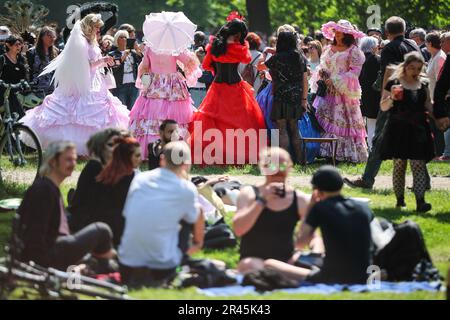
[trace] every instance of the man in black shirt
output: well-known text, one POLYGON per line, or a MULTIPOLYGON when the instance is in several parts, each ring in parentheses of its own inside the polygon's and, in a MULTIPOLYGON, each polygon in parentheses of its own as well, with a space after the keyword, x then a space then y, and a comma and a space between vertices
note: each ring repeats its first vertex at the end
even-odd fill
POLYGON ((338 283, 342 284, 365 283, 368 277, 366 272, 370 264, 370 255, 372 242, 371 238, 370 223, 373 218, 371 210, 364 204, 345 198, 341 194, 343 180, 339 173, 334 167, 324 166, 314 174, 311 182, 314 189, 310 205, 310 209, 302 226, 295 246, 300 249, 307 245, 313 236, 315 229, 320 228, 325 247, 325 256, 322 269, 313 271, 278 262, 274 260, 266 262, 266 266, 275 269, 296 280, 304 280, 317 283, 338 283))
MULTIPOLYGON (((406 22, 402 18, 394 16, 388 19, 385 24, 385 29, 390 41, 384 48, 381 53, 381 73, 383 80, 382 88, 384 88, 387 81, 391 74, 390 70, 387 71, 388 66, 399 64, 404 61, 404 55, 413 51, 421 51, 414 41, 405 38, 406 22)), ((389 113, 380 110, 377 117, 375 131, 372 143, 373 146, 368 159, 363 176, 360 178, 352 181, 346 178, 345 177, 344 182, 351 187, 365 188, 370 189, 372 188, 375 182, 375 178, 382 164, 379 153, 381 139, 379 139, 385 126, 389 113)))
POLYGON ((149 171, 160 167, 160 156, 162 152, 164 146, 170 142, 173 141, 179 140, 178 135, 178 125, 176 121, 168 119, 169 120, 164 120, 161 124, 159 128, 160 139, 159 139, 154 142, 148 144, 148 163, 149 171))

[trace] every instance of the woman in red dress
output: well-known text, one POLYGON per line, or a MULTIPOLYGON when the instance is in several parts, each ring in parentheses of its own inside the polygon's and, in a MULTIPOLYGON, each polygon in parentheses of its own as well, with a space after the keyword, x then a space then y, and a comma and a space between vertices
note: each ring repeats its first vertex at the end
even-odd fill
POLYGON ((206 96, 193 118, 190 128, 191 135, 190 140, 194 164, 210 165, 215 164, 257 164, 259 151, 268 144, 267 142, 264 117, 255 98, 252 86, 243 81, 237 70, 239 63, 247 64, 251 62, 251 55, 249 49, 249 44, 245 40, 248 32, 246 24, 241 19, 233 19, 222 27, 217 35, 206 48, 207 53, 203 62, 203 69, 213 72, 214 76, 214 81, 210 87, 206 96))

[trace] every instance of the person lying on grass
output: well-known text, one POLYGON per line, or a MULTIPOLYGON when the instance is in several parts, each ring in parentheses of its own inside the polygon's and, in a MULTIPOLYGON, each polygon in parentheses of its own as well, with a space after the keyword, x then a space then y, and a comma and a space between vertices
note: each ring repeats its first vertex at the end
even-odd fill
MULTIPOLYGON (((260 169, 265 178, 264 184, 257 186, 246 186, 241 189, 237 202, 237 212, 233 219, 233 226, 235 234, 241 238, 240 251, 240 262, 237 270, 242 273, 246 273, 263 268, 269 258, 291 264, 295 248, 294 241, 294 232, 299 221, 304 219, 309 201, 309 197, 305 194, 296 190, 286 182, 293 164, 289 153, 283 149, 271 147, 263 151, 260 157, 260 169)), ((308 244, 313 253, 323 253, 323 246, 322 239, 317 234, 313 234, 308 244)))

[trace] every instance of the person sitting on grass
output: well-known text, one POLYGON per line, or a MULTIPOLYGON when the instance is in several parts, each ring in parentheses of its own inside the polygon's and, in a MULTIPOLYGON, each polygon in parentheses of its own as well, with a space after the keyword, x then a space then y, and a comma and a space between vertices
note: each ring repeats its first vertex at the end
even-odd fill
POLYGON ((201 249, 203 245, 205 222, 198 199, 198 192, 193 183, 188 180, 191 158, 189 145, 182 141, 167 143, 163 148, 160 168, 142 173, 135 177, 129 189, 123 213, 125 220, 125 227, 119 250, 119 259, 121 274, 123 282, 131 287, 150 286, 162 286, 170 281, 175 277, 177 269, 189 255, 201 249), (192 245, 189 245, 189 237, 192 232, 192 245))
POLYGON ((132 181, 136 174, 141 162, 141 152, 140 145, 136 139, 130 137, 126 138, 116 138, 112 158, 96 178, 96 181, 100 183, 99 191, 96 195, 97 199, 97 210, 91 213, 91 219, 107 223, 113 231, 113 239, 114 247, 117 248, 120 243, 124 226, 124 221, 122 213, 129 188, 132 181))
POLYGON ((123 132, 117 129, 112 128, 108 128, 98 132, 91 136, 87 143, 87 147, 90 158, 81 172, 77 183, 76 190, 69 191, 68 200, 68 211, 70 212, 69 221, 70 228, 75 232, 83 228, 87 225, 93 222, 92 214, 97 211, 98 199, 98 193, 102 188, 101 184, 96 181, 96 178, 111 158, 115 143, 115 139, 121 136, 123 132))
POLYGON ((264 262, 265 267, 277 270, 295 280, 304 280, 315 283, 346 284, 366 283, 368 278, 367 269, 370 264, 372 242, 370 224, 373 219, 373 213, 366 205, 342 196, 341 191, 343 184, 343 179, 337 170, 330 166, 323 166, 314 174, 311 182, 313 186, 313 194, 311 199, 310 208, 296 241, 296 247, 300 249, 309 244, 314 237, 314 231, 320 227, 325 247, 325 256, 322 268, 313 270, 295 266, 279 260, 271 259, 264 262))
POLYGON ((178 140, 178 123, 174 120, 167 119, 163 121, 160 126, 159 131, 160 139, 157 140, 148 144, 148 165, 149 171, 160 167, 160 156, 162 153, 163 147, 167 144, 172 141, 178 140))
POLYGON ((51 143, 46 151, 44 161, 40 171, 40 175, 26 192, 22 203, 18 210, 20 218, 19 227, 19 236, 23 243, 23 250, 21 254, 21 261, 27 262, 32 261, 44 267, 53 267, 65 271, 69 266, 76 265, 86 254, 90 253, 97 259, 111 259, 114 255, 111 242, 112 234, 110 229, 105 223, 94 223, 87 226, 76 233, 71 235, 64 209, 64 205, 59 188, 65 179, 71 175, 76 165, 76 151, 74 143, 63 141, 51 143))
MULTIPOLYGON (((246 186, 241 189, 237 202, 237 211, 233 219, 233 226, 235 234, 241 238, 240 251, 240 262, 238 266, 238 272, 245 273, 264 268, 265 260, 274 259, 286 263, 290 262, 294 252, 294 231, 299 221, 304 218, 309 201, 307 195, 295 189, 286 182, 293 164, 289 153, 283 149, 272 147, 263 151, 260 157, 260 168, 265 177, 264 184, 257 186, 246 186)), ((320 236, 312 236, 308 243, 313 253, 323 253, 323 244, 320 236)))

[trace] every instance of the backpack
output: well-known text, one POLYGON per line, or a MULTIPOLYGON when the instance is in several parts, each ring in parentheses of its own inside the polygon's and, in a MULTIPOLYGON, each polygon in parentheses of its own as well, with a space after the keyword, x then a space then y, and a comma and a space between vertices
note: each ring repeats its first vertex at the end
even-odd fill
POLYGON ((243 80, 244 80, 252 86, 253 86, 256 79, 257 73, 255 73, 254 68, 254 62, 258 59, 260 58, 261 54, 259 54, 259 55, 255 57, 251 63, 247 64, 244 69, 242 73, 242 76, 243 80))
POLYGON ((223 217, 214 224, 206 227, 204 239, 204 248, 209 249, 216 249, 233 248, 237 245, 237 241, 230 227, 225 223, 223 217))
POLYGON ((420 277, 417 273, 416 267, 420 264, 423 265, 427 263, 432 266, 432 262, 424 241, 421 229, 416 223, 410 220, 407 220, 400 224, 394 224, 395 235, 388 244, 374 255, 374 264, 387 271, 388 281, 411 281, 420 277))
POLYGON ((254 286, 257 291, 261 292, 287 288, 299 288, 299 282, 291 279, 286 276, 282 273, 276 270, 266 268, 264 269, 250 272, 245 275, 243 279, 242 286, 254 286))
POLYGON ((231 285, 236 284, 236 278, 232 276, 228 273, 227 269, 222 269, 217 267, 214 263, 209 260, 205 259, 206 260, 192 260, 187 264, 189 272, 182 272, 179 276, 180 280, 179 287, 184 288, 193 287, 197 287, 202 289, 206 288, 219 287, 223 287, 231 285))

